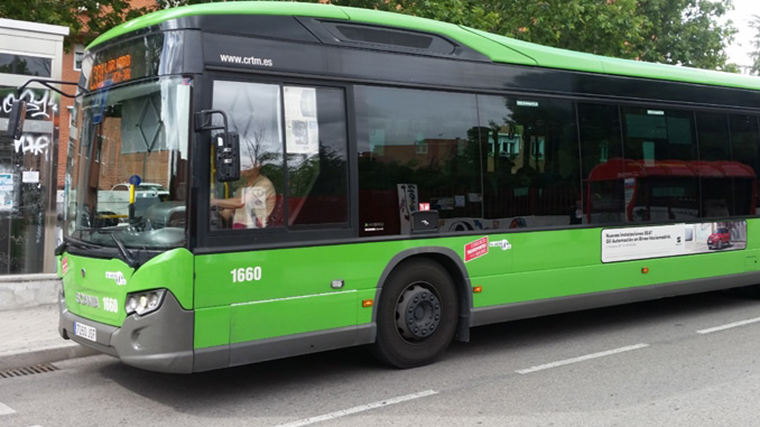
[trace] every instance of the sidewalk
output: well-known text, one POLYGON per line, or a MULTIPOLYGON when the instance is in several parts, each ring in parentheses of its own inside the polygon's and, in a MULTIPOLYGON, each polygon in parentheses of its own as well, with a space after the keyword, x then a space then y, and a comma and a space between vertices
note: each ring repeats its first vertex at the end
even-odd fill
POLYGON ((58 304, 47 304, 41 306, 0 311, 0 371, 15 368, 21 368, 44 363, 50 363, 72 358, 95 354, 93 351, 71 341, 62 339, 58 332, 58 304))

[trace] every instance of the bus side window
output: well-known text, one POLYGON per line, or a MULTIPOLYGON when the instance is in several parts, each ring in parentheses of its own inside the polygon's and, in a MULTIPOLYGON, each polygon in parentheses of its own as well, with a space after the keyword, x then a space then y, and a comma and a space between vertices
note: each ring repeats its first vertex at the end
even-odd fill
MULTIPOLYGON (((216 212, 210 216, 210 228, 254 229, 274 226, 269 219, 275 208, 278 194, 283 194, 284 171, 283 166, 283 153, 284 143, 281 130, 281 89, 280 85, 249 82, 227 81, 214 81, 213 109, 227 112, 229 131, 239 135, 241 177, 239 181, 230 183, 215 182, 212 176, 211 205, 216 212)), ((222 120, 215 116, 213 120, 222 120)))

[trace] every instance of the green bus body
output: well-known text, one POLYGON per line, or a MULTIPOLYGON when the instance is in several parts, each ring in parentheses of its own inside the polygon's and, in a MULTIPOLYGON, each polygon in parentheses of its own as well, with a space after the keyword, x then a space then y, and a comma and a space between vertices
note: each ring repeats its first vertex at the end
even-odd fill
MULTIPOLYGON (((356 345, 375 344, 383 333, 380 317, 383 291, 398 279, 400 272, 421 259, 433 261, 449 276, 456 296, 456 339, 467 341, 470 327, 502 321, 669 296, 752 285, 760 279, 757 260, 760 249, 760 223, 753 206, 749 213, 728 218, 657 222, 594 224, 573 228, 471 230, 444 235, 416 234, 365 239, 311 240, 302 244, 268 244, 264 233, 258 241, 265 248, 237 247, 197 251, 192 243, 158 252, 133 267, 118 257, 95 256, 72 243, 59 255, 59 272, 62 278, 60 333, 65 337, 119 358, 126 363, 151 370, 189 373, 356 345), (617 230, 631 229, 655 236, 667 226, 684 223, 689 231, 706 224, 732 224, 743 239, 729 250, 657 255, 639 254, 626 258, 610 236, 617 230), (162 288, 159 309, 142 315, 126 312, 127 296, 162 288), (89 328, 97 328, 97 337, 83 338, 89 328)), ((756 94, 760 89, 759 78, 606 58, 539 46, 459 26, 396 14, 326 5, 268 2, 234 2, 199 5, 161 11, 130 21, 102 35, 87 49, 97 55, 131 36, 157 30, 163 24, 178 19, 210 15, 262 15, 310 17, 399 28, 442 35, 474 50, 495 63, 730 88, 756 94)), ((434 360, 434 356, 397 364, 380 342, 381 358, 403 368, 434 360)), ((187 231, 189 242, 194 242, 192 232, 207 224, 199 223, 187 231)), ((748 196, 755 203, 755 177, 748 196)), ((419 339, 410 346, 424 347, 427 339, 419 339)), ((760 113, 760 105, 744 110, 760 113)), ((204 171, 193 171, 196 180, 204 171)), ((623 235, 621 242, 634 242, 623 235)), ((131 246, 139 255, 140 246, 131 246)))

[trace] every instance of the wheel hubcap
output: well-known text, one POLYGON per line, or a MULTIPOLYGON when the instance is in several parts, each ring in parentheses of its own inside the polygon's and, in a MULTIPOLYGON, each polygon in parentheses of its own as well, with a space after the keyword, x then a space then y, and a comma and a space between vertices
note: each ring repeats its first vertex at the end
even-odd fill
POLYGON ((406 289, 401 295, 397 304, 396 319, 397 326, 400 333, 405 339, 416 341, 424 339, 432 335, 439 325, 441 317, 441 306, 440 301, 436 295, 425 287, 415 284, 406 289))

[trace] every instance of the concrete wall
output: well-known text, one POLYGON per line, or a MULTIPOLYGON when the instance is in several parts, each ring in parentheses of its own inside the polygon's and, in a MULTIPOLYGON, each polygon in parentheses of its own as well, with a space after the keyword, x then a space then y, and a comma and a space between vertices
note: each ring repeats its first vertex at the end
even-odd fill
POLYGON ((0 276, 0 311, 32 307, 48 304, 52 304, 57 302, 57 297, 60 287, 60 281, 55 274, 41 274, 37 275, 22 275, 0 276))

